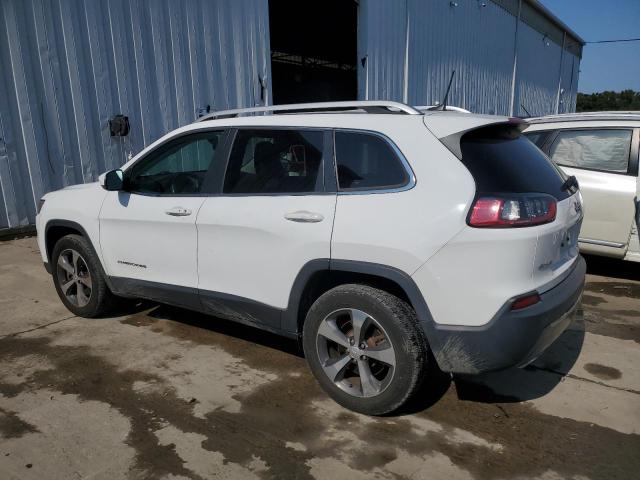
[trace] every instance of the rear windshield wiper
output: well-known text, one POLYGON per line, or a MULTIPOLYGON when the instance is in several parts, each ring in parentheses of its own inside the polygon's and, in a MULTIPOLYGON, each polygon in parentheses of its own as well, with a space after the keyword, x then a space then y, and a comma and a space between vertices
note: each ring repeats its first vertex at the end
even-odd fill
POLYGON ((571 174, 564 182, 561 187, 561 190, 570 191, 568 192, 574 193, 578 190, 579 186, 577 178, 571 174))

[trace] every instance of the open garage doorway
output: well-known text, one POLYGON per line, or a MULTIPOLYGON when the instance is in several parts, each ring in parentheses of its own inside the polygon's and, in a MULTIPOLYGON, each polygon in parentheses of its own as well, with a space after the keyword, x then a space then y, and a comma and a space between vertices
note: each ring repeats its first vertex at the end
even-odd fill
POLYGON ((316 0, 312 1, 288 0, 269 0, 269 15, 273 104, 328 101, 357 100, 357 4, 355 0, 316 0))

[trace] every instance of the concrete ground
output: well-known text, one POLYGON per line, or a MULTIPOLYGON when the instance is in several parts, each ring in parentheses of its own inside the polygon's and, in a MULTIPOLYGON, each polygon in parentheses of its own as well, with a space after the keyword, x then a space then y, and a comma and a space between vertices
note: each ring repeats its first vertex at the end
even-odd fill
POLYGON ((365 479, 586 478, 638 478, 640 458, 640 266, 589 257, 589 276, 583 303, 584 315, 532 367, 473 378, 439 379, 403 415, 372 419, 338 407, 319 389, 293 343, 259 331, 177 309, 152 305, 128 315, 97 320, 75 318, 62 306, 41 263, 34 238, 0 242, 0 479, 236 478, 365 479))

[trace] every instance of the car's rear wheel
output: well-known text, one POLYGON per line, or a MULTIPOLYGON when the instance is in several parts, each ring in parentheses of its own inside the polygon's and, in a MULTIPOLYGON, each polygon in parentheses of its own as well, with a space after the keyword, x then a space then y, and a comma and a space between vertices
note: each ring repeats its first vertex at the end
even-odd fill
POLYGON ((104 314, 112 307, 114 298, 107 285, 98 258, 85 238, 78 235, 68 235, 63 237, 55 244, 52 254, 52 272, 55 288, 64 305, 74 314, 83 317, 96 317, 104 314))
POLYGON ((308 312, 303 331, 303 340, 305 355, 312 371, 320 384, 329 395, 340 404, 352 410, 371 415, 380 415, 390 413, 402 406, 418 389, 425 375, 427 364, 427 345, 423 334, 417 323, 414 310, 405 301, 385 291, 364 285, 350 284, 337 287, 327 292, 317 299, 308 312))

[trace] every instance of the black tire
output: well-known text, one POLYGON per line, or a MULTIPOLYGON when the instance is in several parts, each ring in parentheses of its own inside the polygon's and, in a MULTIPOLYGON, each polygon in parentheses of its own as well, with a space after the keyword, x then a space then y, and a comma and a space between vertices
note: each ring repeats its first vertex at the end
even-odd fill
MULTIPOLYGON (((395 411, 405 404, 420 387, 427 373, 428 361, 428 345, 413 308, 405 301, 383 290, 360 284, 346 284, 331 289, 316 300, 308 312, 303 329, 303 348, 309 365, 315 377, 325 391, 339 404, 351 410, 370 415, 385 415, 395 411), (395 359, 395 367, 386 367, 388 376, 391 368, 392 373, 381 382, 384 387, 380 392, 365 396, 364 382, 354 380, 357 366, 357 377, 361 368, 357 358, 371 362, 372 358, 365 356, 353 357, 371 350, 359 350, 358 354, 346 349, 346 354, 353 365, 345 367, 351 371, 351 378, 334 381, 324 369, 336 359, 345 358, 341 345, 329 343, 333 357, 323 362, 322 355, 326 356, 326 349, 320 345, 326 341, 326 337, 318 333, 322 323, 347 309, 353 309, 367 313, 366 328, 383 327, 375 332, 384 334, 383 345, 388 349, 387 341, 391 344, 395 359), (360 397, 355 390, 354 383, 360 383, 360 397)), ((328 320, 331 325, 349 329, 349 322, 337 321, 328 320)), ((374 359, 369 373, 374 372, 374 367, 385 364, 377 364, 374 359)), ((355 334, 355 330, 351 330, 351 337, 347 334, 349 341, 355 334)), ((360 346, 365 349, 369 346, 363 342, 360 346)))
MULTIPOLYGON (((53 279, 56 290, 61 300, 68 310, 79 317, 92 318, 104 315, 116 305, 116 299, 107 286, 104 273, 99 260, 88 240, 80 235, 71 234, 63 237, 56 243, 53 249, 51 261, 53 279), (86 304, 74 303, 73 295, 70 297, 63 292, 62 284, 65 273, 59 269, 59 261, 62 254, 68 255, 70 251, 76 251, 81 257, 83 271, 88 271, 91 284, 90 293, 86 304)), ((79 287, 75 285, 76 291, 79 287)))

